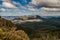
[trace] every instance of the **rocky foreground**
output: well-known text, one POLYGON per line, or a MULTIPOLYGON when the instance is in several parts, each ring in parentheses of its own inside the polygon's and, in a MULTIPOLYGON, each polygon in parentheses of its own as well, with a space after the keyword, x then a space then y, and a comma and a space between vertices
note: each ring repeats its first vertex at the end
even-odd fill
POLYGON ((0 40, 30 40, 27 34, 22 30, 16 30, 17 28, 11 21, 4 19, 0 17, 0 40))

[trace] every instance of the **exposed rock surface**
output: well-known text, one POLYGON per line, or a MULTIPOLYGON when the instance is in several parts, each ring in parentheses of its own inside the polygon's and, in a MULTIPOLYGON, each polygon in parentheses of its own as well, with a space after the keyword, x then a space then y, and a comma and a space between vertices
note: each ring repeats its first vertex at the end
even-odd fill
POLYGON ((0 16, 0 40, 29 40, 29 38, 27 34, 22 30, 15 30, 17 29, 15 25, 10 21, 2 18, 0 16))

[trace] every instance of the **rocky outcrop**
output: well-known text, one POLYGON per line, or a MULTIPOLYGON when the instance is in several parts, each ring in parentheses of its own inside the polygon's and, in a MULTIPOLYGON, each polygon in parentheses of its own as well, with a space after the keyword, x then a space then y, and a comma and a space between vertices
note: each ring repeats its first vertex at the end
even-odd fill
POLYGON ((29 38, 27 34, 22 30, 16 30, 17 28, 11 21, 4 19, 0 17, 0 40, 29 40, 29 38))
POLYGON ((19 30, 15 31, 10 31, 5 34, 5 38, 3 39, 8 40, 29 40, 29 38, 27 34, 22 30, 19 30))
POLYGON ((0 27, 4 27, 8 29, 15 28, 17 27, 9 20, 7 20, 5 19, 0 17, 0 27))

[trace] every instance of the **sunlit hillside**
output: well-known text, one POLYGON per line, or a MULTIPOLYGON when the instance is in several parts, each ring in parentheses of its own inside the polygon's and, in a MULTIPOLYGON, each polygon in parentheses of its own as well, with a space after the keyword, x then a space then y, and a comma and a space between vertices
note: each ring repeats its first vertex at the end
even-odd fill
POLYGON ((14 25, 10 20, 6 20, 6 19, 0 17, 0 40, 30 40, 27 34, 22 30, 20 30, 22 29, 16 30, 17 28, 18 27, 14 25))

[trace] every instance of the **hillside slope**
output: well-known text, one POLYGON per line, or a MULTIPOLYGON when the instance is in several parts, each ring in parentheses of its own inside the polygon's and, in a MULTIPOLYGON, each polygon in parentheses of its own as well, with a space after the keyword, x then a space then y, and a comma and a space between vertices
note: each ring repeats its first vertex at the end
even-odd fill
POLYGON ((0 17, 0 40, 29 40, 29 38, 27 34, 22 30, 15 30, 18 28, 10 21, 0 17))

